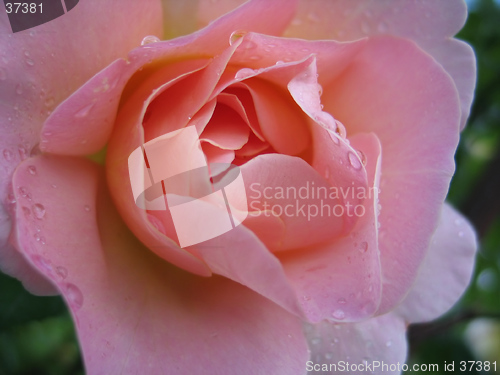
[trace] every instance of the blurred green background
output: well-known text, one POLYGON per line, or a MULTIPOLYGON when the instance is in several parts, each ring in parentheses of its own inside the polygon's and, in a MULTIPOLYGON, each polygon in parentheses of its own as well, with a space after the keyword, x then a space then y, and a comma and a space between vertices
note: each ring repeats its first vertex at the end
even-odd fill
MULTIPOLYGON (((447 199, 469 218, 477 229, 481 245, 471 286, 459 304, 445 316, 435 322, 411 326, 408 333, 410 344, 409 364, 439 364, 440 372, 426 370, 425 374, 485 374, 493 372, 481 371, 475 365, 473 370, 459 371, 459 361, 496 361, 497 374, 500 374, 500 143, 500 2, 491 0, 470 0, 468 22, 457 37, 468 42, 474 47, 478 62, 478 82, 472 112, 466 129, 463 133, 456 156, 457 170, 447 199), (443 371, 444 362, 455 362, 455 371, 443 371)), ((18 281, 0 273, 0 375, 78 375, 84 373, 72 322, 64 304, 59 297, 36 297, 26 292, 18 281)))

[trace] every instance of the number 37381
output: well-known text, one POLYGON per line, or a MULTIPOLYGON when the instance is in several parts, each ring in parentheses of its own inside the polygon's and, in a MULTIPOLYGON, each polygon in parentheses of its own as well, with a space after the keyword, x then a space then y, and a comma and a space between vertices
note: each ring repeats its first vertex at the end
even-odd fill
POLYGON ((19 3, 15 2, 17 3, 5 3, 6 9, 7 14, 14 13, 42 13, 43 9, 42 7, 42 3, 39 4, 35 3, 19 3))

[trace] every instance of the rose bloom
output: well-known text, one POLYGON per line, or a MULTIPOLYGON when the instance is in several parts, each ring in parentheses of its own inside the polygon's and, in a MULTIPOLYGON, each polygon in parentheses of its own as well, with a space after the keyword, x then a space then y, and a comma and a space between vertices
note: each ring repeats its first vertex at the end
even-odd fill
MULTIPOLYGON (((341 361, 362 366, 376 361, 395 366, 367 368, 378 374, 399 373, 407 352, 405 332, 409 323, 432 320, 448 310, 458 299, 470 279, 476 245, 474 232, 464 218, 444 202, 454 169, 454 153, 469 112, 475 81, 475 58, 470 46, 451 37, 463 26, 467 12, 463 1, 407 0, 319 0, 185 1, 85 0, 61 18, 12 35, 5 12, 1 12, 0 93, 1 159, 0 263, 3 271, 20 279, 28 290, 38 295, 61 294, 72 311, 87 374, 274 374, 337 373, 341 361), (210 240, 181 249, 170 210, 143 210, 134 200, 127 161, 134 150, 162 135, 194 125, 207 163, 232 163, 240 168, 248 201, 236 203, 236 210, 248 210, 248 217, 231 231, 210 240), (311 195, 336 188, 337 196, 311 195), (310 195, 292 196, 304 187, 310 195), (336 206, 335 214, 325 211, 336 206)), ((163 163, 184 163, 182 152, 163 163)), ((170 152, 160 147, 155 155, 157 161, 170 152)), ((238 197, 238 192, 228 191, 229 198, 238 197)), ((364 371, 350 366, 351 374, 364 371)))

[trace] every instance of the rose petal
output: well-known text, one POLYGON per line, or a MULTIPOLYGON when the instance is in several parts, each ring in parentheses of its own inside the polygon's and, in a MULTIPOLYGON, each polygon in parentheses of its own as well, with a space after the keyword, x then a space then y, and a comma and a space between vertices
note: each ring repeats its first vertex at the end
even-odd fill
POLYGON ((439 217, 439 209, 445 197, 454 168, 453 156, 458 142, 460 116, 458 99, 454 85, 450 78, 436 62, 412 43, 390 38, 377 38, 369 41, 350 68, 324 91, 323 100, 326 109, 346 125, 348 134, 371 131, 376 133, 381 142, 384 155, 382 171, 380 202, 382 209, 379 219, 381 226, 379 240, 384 278, 382 311, 390 310, 403 298, 415 279, 418 267, 423 259, 439 217))
POLYGON ((15 184, 33 183, 33 200, 44 204, 46 212, 39 220, 40 212, 35 210, 27 218, 19 205, 17 212, 19 225, 17 234, 24 253, 40 271, 55 282, 66 300, 74 317, 87 373, 138 373, 147 368, 150 373, 166 373, 174 369, 179 374, 192 374, 215 370, 221 374, 234 374, 234 368, 240 368, 242 374, 254 374, 257 368, 264 373, 295 374, 303 372, 307 355, 306 347, 299 320, 272 303, 240 285, 219 277, 199 278, 179 270, 160 260, 136 240, 123 223, 111 204, 111 200, 104 186, 98 186, 100 174, 97 167, 87 161, 64 158, 41 157, 32 161, 38 171, 37 177, 16 173, 15 184), (36 229, 35 224, 41 225, 46 245, 36 241, 32 234, 36 229), (55 180, 58 188, 50 187, 55 180), (91 210, 84 209, 87 203, 91 210))
POLYGON ((443 206, 439 223, 425 258, 421 266, 416 280, 409 294, 397 308, 396 312, 408 322, 412 323, 433 320, 447 311, 455 304, 469 284, 474 267, 474 259, 477 248, 477 240, 474 230, 464 217, 449 205, 445 203, 443 206), (436 285, 441 286, 436 289, 436 285))
POLYGON ((399 375, 407 354, 406 327, 403 319, 394 314, 387 314, 376 318, 372 318, 363 322, 348 324, 335 324, 324 322, 313 325, 308 323, 305 327, 305 331, 308 338, 311 355, 310 360, 307 364, 308 374, 336 374, 340 373, 353 374, 367 373, 389 375, 399 375), (347 368, 347 362, 351 366, 357 366, 347 368), (326 368, 321 367, 326 364, 326 368))
MULTIPOLYGON (((144 211, 136 205, 129 185, 128 156, 146 141, 143 136, 142 119, 151 100, 155 98, 156 92, 148 97, 143 97, 144 91, 138 91, 127 102, 120 112, 116 121, 120 126, 116 127, 108 147, 108 166, 107 171, 109 184, 112 190, 118 192, 113 197, 122 216, 137 237, 150 248, 165 259, 181 267, 202 275, 207 275, 211 273, 200 260, 193 257, 191 253, 181 248, 173 240, 154 230, 144 211), (127 188, 122 187, 125 180, 127 188)), ((217 71, 223 70, 232 53, 233 49, 229 48, 216 58, 207 67, 194 74, 200 74, 195 77, 191 76, 185 79, 194 78, 184 89, 193 94, 185 97, 188 101, 177 106, 167 113, 168 117, 162 119, 164 125, 162 130, 167 132, 181 128, 189 122, 196 111, 203 108, 218 79, 217 71)), ((171 233, 171 224, 165 228, 166 233, 171 233)), ((162 99, 162 95, 170 92, 167 90, 155 99, 162 99)))
MULTIPOLYGON (((358 321, 372 315, 380 304, 382 279, 377 241, 376 193, 380 174, 381 148, 377 137, 372 134, 359 134, 353 138, 353 144, 365 154, 367 172, 373 191, 361 186, 365 198, 362 205, 358 202, 345 212, 345 216, 351 215, 355 220, 355 227, 349 230, 350 235, 324 245, 312 247, 298 253, 284 253, 279 255, 288 278, 293 285, 311 322, 318 322, 323 319, 338 321, 358 321), (358 205, 364 210, 359 210, 358 205)), ((359 192, 357 185, 352 191, 349 186, 339 190, 348 195, 359 192)))
MULTIPOLYGON (((101 69, 119 57, 125 56, 130 49, 139 44, 144 35, 153 34, 160 30, 162 21, 159 12, 159 2, 153 1, 140 5, 131 0, 103 5, 99 0, 86 0, 63 16, 31 29, 12 34, 7 17, 2 17, 0 21, 0 48, 5 54, 0 71, 0 76, 5 77, 0 90, 0 99, 3 104, 0 110, 0 118, 4 119, 0 126, 2 137, 0 141, 1 163, 4 167, 0 169, 0 226, 0 246, 3 252, 11 225, 4 203, 12 173, 19 162, 29 156, 31 151, 36 152, 36 145, 40 140, 39 131, 49 112, 83 83, 101 69), (92 19, 92 32, 81 32, 86 29, 92 19), (116 26, 109 29, 110 23, 116 26)), ((13 253, 12 249, 6 249, 1 263, 10 263, 6 252, 13 253)), ((17 275, 12 265, 6 264, 1 269, 12 271, 11 275, 17 275)))
POLYGON ((402 3, 397 0, 380 1, 360 0, 344 0, 338 1, 316 0, 302 0, 299 4, 297 14, 284 35, 290 37, 312 39, 331 39, 341 41, 353 41, 367 36, 390 35, 409 39, 414 41, 440 63, 452 77, 458 90, 461 102, 461 125, 463 129, 470 110, 476 79, 476 70, 474 51, 467 44, 450 38, 458 32, 464 25, 467 13, 465 1, 436 2, 431 0, 419 1, 413 0, 402 3))
POLYGON ((335 196, 331 199, 332 190, 325 178, 300 158, 277 154, 264 154, 252 159, 241 167, 247 195, 249 211, 274 211, 281 219, 285 227, 285 235, 280 248, 271 250, 281 250, 296 249, 317 244, 337 238, 344 230, 344 216, 333 213, 331 207, 341 204, 341 200, 335 196))

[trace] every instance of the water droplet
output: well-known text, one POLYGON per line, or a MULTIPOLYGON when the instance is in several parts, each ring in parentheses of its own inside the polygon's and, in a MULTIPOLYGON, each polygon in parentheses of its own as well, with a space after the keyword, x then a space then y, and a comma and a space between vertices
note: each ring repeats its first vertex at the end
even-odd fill
POLYGON ((149 44, 156 43, 161 41, 158 37, 153 35, 149 35, 149 36, 144 37, 142 41, 141 42, 141 46, 147 45, 149 44))
POLYGON ((92 103, 88 105, 79 110, 75 115, 76 118, 83 118, 87 116, 92 108, 93 108, 94 104, 95 103, 92 103))
POLYGON ((79 288, 73 284, 69 283, 67 285, 66 283, 65 291, 66 297, 70 305, 71 306, 76 310, 80 309, 82 307, 83 303, 83 295, 79 288))
POLYGON ((391 342, 390 340, 386 342, 386 347, 391 347, 392 345, 392 340, 391 342))
POLYGON ((5 81, 7 78, 7 73, 5 69, 4 68, 0 68, 0 81, 5 81))
POLYGON ((53 188, 57 188, 57 185, 53 184, 50 186, 53 188))
POLYGON ((323 89, 322 85, 318 83, 317 85, 318 89, 318 93, 320 97, 323 95, 323 89))
POLYGON ((261 59, 261 57, 256 55, 252 56, 249 58, 249 59, 253 61, 256 61, 261 59))
POLYGON ((321 341, 320 338, 315 337, 315 338, 312 339, 311 342, 313 345, 318 345, 320 342, 321 341))
POLYGON ((345 318, 345 314, 343 310, 339 309, 337 309, 332 313, 332 317, 338 320, 343 320, 345 318))
POLYGON ((274 64, 276 65, 280 65, 284 64, 284 61, 280 60, 279 60, 274 64))
POLYGON ((62 279, 64 279, 66 278, 68 273, 67 269, 61 266, 57 266, 56 268, 56 272, 58 276, 62 279))
POLYGON ((22 84, 19 83, 16 87, 16 92, 18 95, 22 95, 23 91, 23 87, 22 84))
POLYGON ((35 239, 38 243, 40 241, 40 237, 39 233, 35 233, 34 236, 35 239))
POLYGON ((25 60, 26 64, 29 66, 34 66, 35 64, 35 63, 32 59, 28 58, 26 59, 25 60))
POLYGON ((54 97, 51 96, 47 98, 44 103, 45 107, 50 108, 54 107, 55 101, 54 97))
POLYGON ((19 190, 19 192, 23 198, 27 198, 29 195, 29 194, 26 188, 24 187, 19 187, 18 192, 19 190))
POLYGON ((363 253, 367 252, 368 248, 368 243, 364 241, 363 243, 362 241, 358 249, 361 253, 363 253))
POLYGON ((36 175, 37 171, 35 166, 31 165, 27 167, 27 169, 30 174, 32 175, 36 175))
POLYGON ((33 255, 31 258, 33 262, 40 269, 46 272, 46 273, 50 273, 53 271, 53 267, 50 261, 50 260, 47 259, 39 255, 33 255))
POLYGON ((14 195, 11 193, 10 192, 7 196, 7 202, 11 204, 12 204, 16 203, 16 199, 14 195))
POLYGON ((235 76, 235 79, 240 80, 242 80, 250 77, 255 75, 255 71, 253 69, 247 68, 243 68, 238 71, 235 76))
POLYGON ((25 160, 27 157, 27 152, 25 148, 21 146, 18 149, 19 157, 20 155, 21 160, 25 160))
POLYGON ((346 302, 347 302, 345 298, 339 298, 337 302, 340 304, 346 304, 346 302))
POLYGON ((246 31, 238 30, 239 31, 234 31, 230 36, 229 40, 229 44, 232 45, 238 40, 246 35, 247 33, 246 31))
POLYGON ((4 159, 7 161, 11 161, 13 158, 13 154, 10 150, 6 149, 4 149, 3 152, 4 159))
POLYGON ((338 136, 337 137, 336 132, 332 131, 329 128, 329 132, 328 130, 331 140, 335 143, 333 144, 339 145, 340 143, 338 136))
POLYGON ((90 206, 89 205, 85 205, 84 208, 86 212, 90 212, 90 206))
POLYGON ((33 212, 36 218, 40 220, 44 217, 46 212, 45 208, 42 204, 37 203, 36 205, 35 203, 32 207, 33 212))
POLYGON ((348 154, 348 158, 350 163, 353 168, 357 170, 361 169, 362 165, 358 158, 354 153, 350 152, 348 154))
POLYGON ((357 151, 357 152, 360 158, 363 165, 366 165, 366 157, 364 153, 362 151, 358 150, 357 151))

